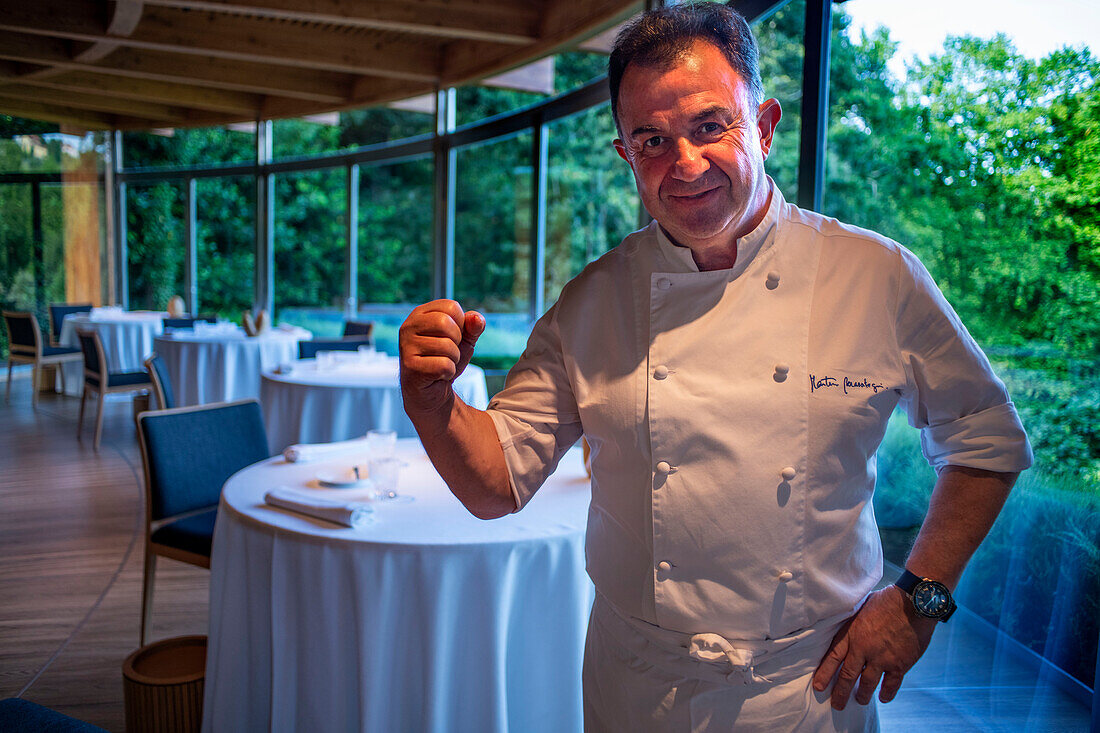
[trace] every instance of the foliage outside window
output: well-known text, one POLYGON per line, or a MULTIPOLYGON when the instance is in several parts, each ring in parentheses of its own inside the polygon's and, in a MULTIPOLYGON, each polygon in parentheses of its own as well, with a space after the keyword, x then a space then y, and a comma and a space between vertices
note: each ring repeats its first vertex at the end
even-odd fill
MULTIPOLYGON (((972 561, 957 594, 964 605, 1085 683, 1093 686, 1100 607, 1100 419, 1100 221, 1100 63, 1085 50, 1062 49, 1036 61, 1021 56, 1007 38, 948 37, 943 52, 908 65, 904 78, 895 78, 886 65, 896 48, 885 28, 850 41, 845 14, 834 12, 829 143, 825 212, 891 236, 919 255, 1007 384, 1036 451, 1036 466, 1023 475, 993 530, 972 561)), ((914 529, 923 517, 934 477, 920 455, 915 434, 895 419, 880 452, 876 511, 883 526, 914 529)), ((902 542, 893 561, 902 561, 908 544, 902 542)))
POLYGON ((298 118, 272 121, 273 153, 275 159, 327 154, 362 146, 392 141, 431 133, 435 125, 434 110, 421 112, 383 107, 378 107, 322 115, 312 118, 298 118))
POLYGON ((196 254, 198 313, 213 314, 225 320, 239 321, 244 310, 252 308, 254 289, 255 252, 254 242, 255 230, 255 183, 253 177, 204 178, 196 181, 197 236, 196 254))
POLYGON ((161 311, 165 310, 171 297, 183 293, 186 250, 183 227, 183 193, 178 183, 160 182, 149 185, 131 185, 126 189, 129 304, 131 309, 161 311))

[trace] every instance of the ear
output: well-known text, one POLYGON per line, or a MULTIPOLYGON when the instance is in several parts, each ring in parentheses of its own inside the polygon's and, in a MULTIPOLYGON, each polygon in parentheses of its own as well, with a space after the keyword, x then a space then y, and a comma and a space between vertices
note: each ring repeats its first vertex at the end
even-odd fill
POLYGON ((633 167, 627 153, 625 145, 621 139, 616 138, 613 142, 613 146, 615 147, 616 151, 621 158, 633 167))
POLYGON ((763 158, 766 160, 769 154, 773 139, 774 132, 782 116, 781 106, 777 99, 772 98, 765 101, 759 106, 757 124, 763 158))

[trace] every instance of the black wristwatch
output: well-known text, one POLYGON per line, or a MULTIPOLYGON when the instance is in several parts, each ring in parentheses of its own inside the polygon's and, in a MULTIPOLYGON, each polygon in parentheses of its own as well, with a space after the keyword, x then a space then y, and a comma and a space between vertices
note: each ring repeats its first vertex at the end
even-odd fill
POLYGON ((922 578, 905 569, 899 578, 895 581, 895 585, 905 592, 909 597, 917 614, 924 617, 946 622, 955 611, 957 607, 949 590, 943 583, 926 578, 922 578))

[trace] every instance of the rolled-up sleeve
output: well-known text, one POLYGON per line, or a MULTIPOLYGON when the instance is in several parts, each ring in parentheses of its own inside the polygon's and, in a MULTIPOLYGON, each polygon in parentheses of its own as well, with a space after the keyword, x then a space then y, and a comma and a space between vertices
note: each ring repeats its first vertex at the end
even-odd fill
POLYGON ((950 464, 999 472, 1019 472, 1032 464, 1032 452, 1023 426, 1002 381, 994 373, 988 360, 918 259, 907 250, 901 249, 896 318, 896 335, 907 382, 901 401, 911 424, 921 430, 921 442, 924 455, 937 472, 950 464))
POLYGON ((490 401, 488 413, 494 422, 505 457, 517 510, 525 505, 556 467, 561 457, 577 440, 582 432, 578 408, 562 352, 555 307, 546 313, 535 325, 523 354, 509 373, 505 388, 490 401))

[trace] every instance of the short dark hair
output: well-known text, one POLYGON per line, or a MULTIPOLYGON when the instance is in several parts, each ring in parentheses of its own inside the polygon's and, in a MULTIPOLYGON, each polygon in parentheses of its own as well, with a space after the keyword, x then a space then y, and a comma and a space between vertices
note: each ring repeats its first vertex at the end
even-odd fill
POLYGON ((760 76, 758 47, 746 19, 736 10, 718 1, 662 7, 642 14, 626 24, 617 36, 609 61, 609 79, 612 113, 617 125, 618 98, 621 81, 627 67, 633 63, 646 66, 671 67, 697 40, 712 43, 723 53, 732 68, 747 83, 751 102, 755 106, 764 101, 763 83, 760 76))

